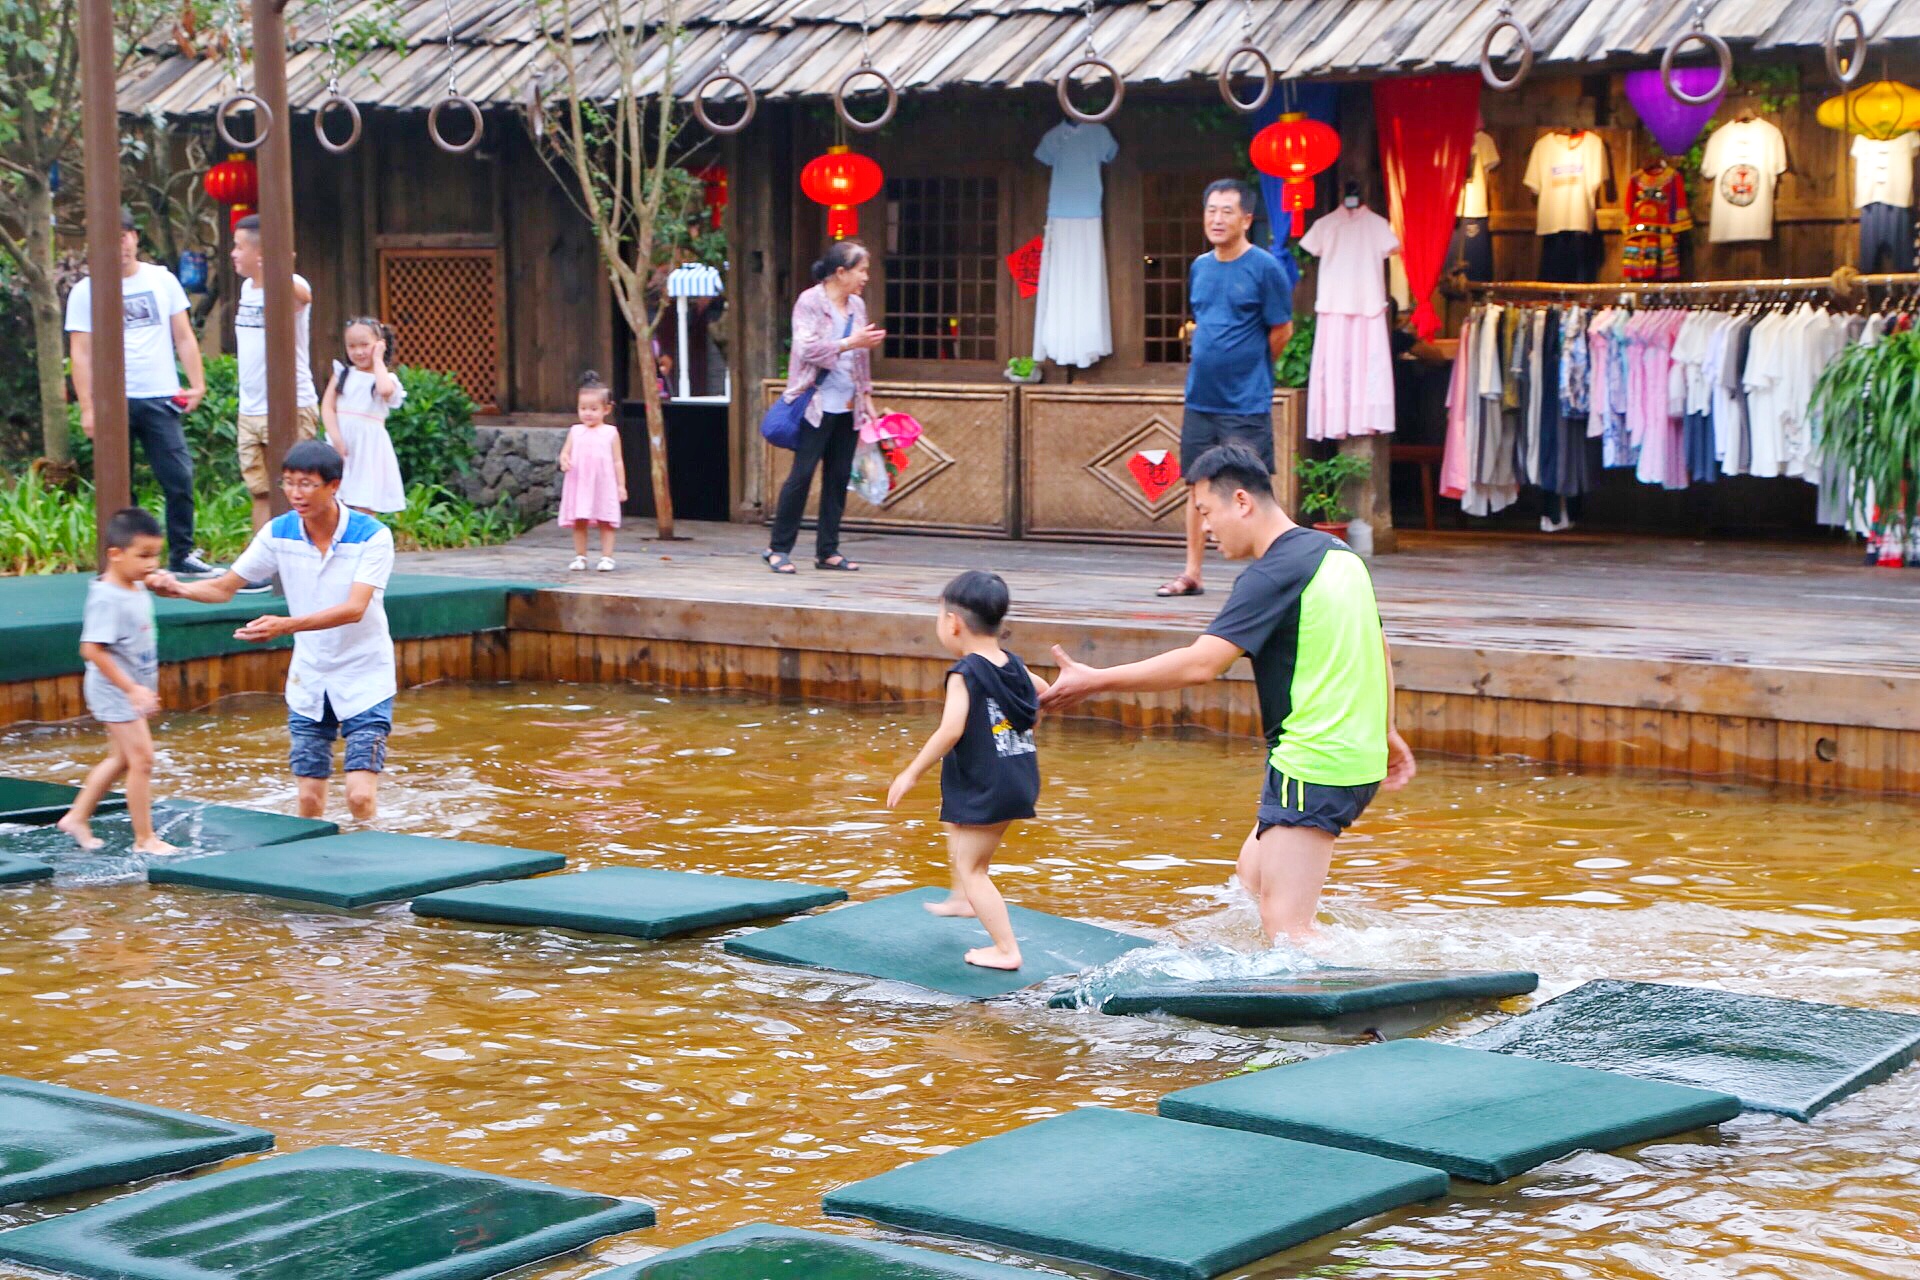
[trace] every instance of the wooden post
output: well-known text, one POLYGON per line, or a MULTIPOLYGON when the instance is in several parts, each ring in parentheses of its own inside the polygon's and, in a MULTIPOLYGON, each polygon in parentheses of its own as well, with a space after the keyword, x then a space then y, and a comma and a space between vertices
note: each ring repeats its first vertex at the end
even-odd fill
POLYGON ((266 140, 259 150, 259 208, 264 304, 268 416, 267 466, 270 479, 270 502, 276 514, 289 509, 279 484, 281 462, 297 436, 296 307, 292 282, 294 263, 291 158, 291 120, 287 98, 285 29, 281 11, 286 0, 254 0, 252 24, 254 51, 255 93, 266 103, 273 120, 266 140))
POLYGON ((107 525, 114 512, 130 504, 130 468, 124 360, 124 316, 121 255, 120 156, 117 115, 115 25, 111 0, 79 0, 79 32, 87 246, 91 283, 91 393, 94 409, 94 472, 99 562, 105 566, 107 525))

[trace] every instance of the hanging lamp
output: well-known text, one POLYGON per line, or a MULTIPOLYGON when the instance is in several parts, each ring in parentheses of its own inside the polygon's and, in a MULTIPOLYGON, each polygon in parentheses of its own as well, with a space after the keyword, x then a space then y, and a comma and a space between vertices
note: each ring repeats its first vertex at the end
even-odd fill
POLYGON ((879 164, 869 157, 852 152, 847 145, 834 145, 824 154, 808 162, 801 171, 800 182, 803 193, 810 199, 827 207, 827 235, 835 241, 858 235, 858 206, 874 198, 880 191, 884 182, 884 174, 879 164))

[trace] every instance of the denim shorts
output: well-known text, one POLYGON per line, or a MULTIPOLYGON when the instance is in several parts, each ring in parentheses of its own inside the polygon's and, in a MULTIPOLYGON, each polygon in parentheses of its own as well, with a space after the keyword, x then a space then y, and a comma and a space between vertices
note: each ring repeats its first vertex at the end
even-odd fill
POLYGON ((290 767, 294 776, 325 779, 333 774, 332 744, 337 737, 345 739, 345 771, 383 773, 388 737, 391 730, 394 701, 391 697, 343 721, 337 718, 329 701, 323 701, 323 716, 317 722, 289 709, 290 767))

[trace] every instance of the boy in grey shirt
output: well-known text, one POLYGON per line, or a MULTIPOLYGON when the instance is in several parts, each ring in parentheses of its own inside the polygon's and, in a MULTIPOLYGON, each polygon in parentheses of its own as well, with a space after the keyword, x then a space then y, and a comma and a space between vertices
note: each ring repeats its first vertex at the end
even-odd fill
POLYGON ((94 810, 110 788, 124 777, 127 805, 134 831, 133 852, 162 855, 176 849, 154 833, 151 808, 152 738, 146 719, 157 712, 157 641, 152 600, 142 583, 158 566, 163 537, 157 520, 141 508, 126 508, 108 521, 106 570, 89 587, 83 619, 80 650, 86 665, 83 689, 88 709, 107 729, 112 746, 107 757, 89 773, 70 810, 55 824, 86 849, 99 848, 103 842, 92 834, 90 823, 94 810))

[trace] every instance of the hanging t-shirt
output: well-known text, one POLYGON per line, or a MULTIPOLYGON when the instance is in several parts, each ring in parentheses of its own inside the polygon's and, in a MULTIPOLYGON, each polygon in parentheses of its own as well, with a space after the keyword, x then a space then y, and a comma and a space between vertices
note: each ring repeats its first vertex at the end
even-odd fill
POLYGON ((1368 316, 1380 314, 1387 307, 1383 267, 1385 259, 1401 248, 1388 220, 1362 205, 1351 209, 1341 207, 1319 218, 1300 241, 1301 247, 1320 259, 1316 285, 1315 312, 1368 316))
POLYGON ((1776 126, 1763 119, 1734 120, 1715 131, 1707 141, 1701 167, 1702 175, 1713 182, 1709 239, 1714 243, 1768 240, 1772 235, 1775 188, 1780 174, 1788 168, 1784 137, 1776 126))
MULTIPOLYGON (((243 415, 262 416, 268 413, 264 290, 251 279, 243 279, 235 315, 235 350, 238 384, 238 412, 243 415)), ((311 303, 297 307, 295 313, 296 406, 303 408, 319 405, 319 398, 310 372, 310 333, 311 303)), ((304 278, 297 275, 293 279, 303 287, 308 287, 304 278)))
POLYGON ((1916 154, 1920 154, 1920 134, 1909 132, 1887 141, 1860 136, 1854 138, 1851 149, 1855 162, 1854 203, 1856 208, 1876 203, 1909 208, 1913 203, 1913 179, 1916 154))
POLYGON ((1499 152, 1491 136, 1484 131, 1476 131, 1471 145, 1467 176, 1458 207, 1458 216, 1464 218, 1485 218, 1490 216, 1488 189, 1488 172, 1500 164, 1499 152))
MULTIPOLYGON (((132 276, 121 278, 124 320, 125 382, 128 399, 170 398, 181 391, 171 324, 172 317, 190 308, 184 289, 171 271, 155 263, 141 262, 132 276)), ((65 323, 66 332, 92 333, 91 277, 79 280, 68 296, 65 323)))
POLYGON ((1047 211, 1048 218, 1096 218, 1101 216, 1102 186, 1101 166, 1112 161, 1117 154, 1117 143, 1105 125, 1060 122, 1044 135, 1035 151, 1035 158, 1053 169, 1047 211))
POLYGON ((1587 232, 1596 227, 1595 207, 1608 172, 1608 154, 1601 136, 1589 130, 1571 134, 1553 131, 1537 140, 1531 152, 1524 182, 1538 197, 1536 234, 1543 236, 1564 232, 1587 232))

